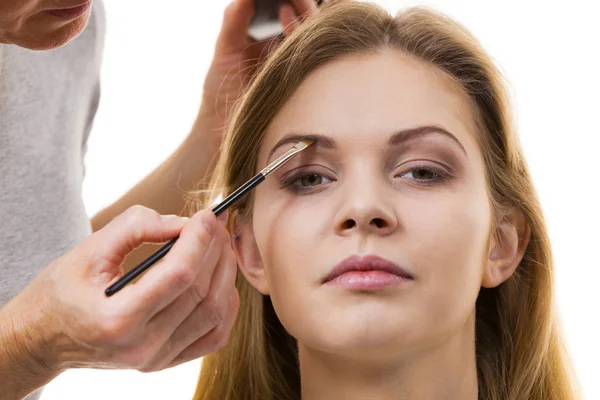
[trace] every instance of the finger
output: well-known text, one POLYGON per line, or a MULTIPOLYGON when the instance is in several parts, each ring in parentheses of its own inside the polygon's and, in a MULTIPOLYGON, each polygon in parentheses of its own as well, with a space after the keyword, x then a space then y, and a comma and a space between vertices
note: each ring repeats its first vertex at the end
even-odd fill
MULTIPOLYGON (((153 316, 148 322, 148 330, 152 332, 161 332, 162 342, 166 342, 168 338, 172 335, 181 323, 202 303, 208 302, 217 297, 218 291, 227 272, 226 267, 227 247, 231 248, 231 240, 227 231, 221 227, 214 241, 214 245, 220 248, 219 255, 213 275, 210 282, 204 281, 202 275, 198 274, 195 281, 190 288, 189 288, 170 304, 153 316)), ((216 324, 209 327, 206 331, 211 330, 216 324)))
POLYGON ((288 36, 300 25, 300 21, 296 12, 293 6, 286 3, 281 5, 279 12, 279 18, 284 30, 284 35, 288 36))
POLYGON ((227 345, 229 338, 237 317, 239 309, 239 294, 236 288, 232 294, 232 298, 229 304, 229 309, 225 319, 222 324, 215 328, 205 336, 197 340, 176 356, 167 367, 168 368, 199 358, 217 350, 227 345))
POLYGON ((93 256, 108 260, 116 266, 120 266, 124 260, 125 256, 145 242, 159 243, 168 241, 179 234, 188 219, 172 215, 162 217, 158 212, 142 206, 133 206, 118 216, 91 236, 86 243, 86 248, 93 256))
POLYGON ((132 306, 136 309, 145 311, 149 318, 172 302, 195 282, 197 278, 209 283, 220 254, 220 247, 215 242, 218 223, 213 212, 209 210, 204 210, 196 214, 190 219, 181 232, 179 238, 161 264, 150 269, 142 279, 134 285, 124 288, 130 290, 130 294, 132 306))
POLYGON ((296 11, 296 13, 304 18, 309 15, 317 9, 317 2, 314 0, 292 0, 291 2, 293 7, 296 11))
MULTIPOLYGON (((235 256, 229 241, 222 252, 222 257, 218 266, 208 295, 176 329, 166 342, 157 356, 156 361, 159 365, 164 365, 171 361, 183 350, 226 320, 229 306, 235 286, 235 281, 237 269, 235 256)), ((151 321, 158 326, 165 322, 160 317, 155 321, 151 321)), ((164 314, 164 318, 169 318, 168 314, 164 314)))
POLYGON ((231 46, 237 47, 241 43, 245 43, 247 37, 250 24, 254 15, 254 0, 233 0, 226 8, 224 13, 222 27, 217 42, 218 46, 225 49, 231 46))

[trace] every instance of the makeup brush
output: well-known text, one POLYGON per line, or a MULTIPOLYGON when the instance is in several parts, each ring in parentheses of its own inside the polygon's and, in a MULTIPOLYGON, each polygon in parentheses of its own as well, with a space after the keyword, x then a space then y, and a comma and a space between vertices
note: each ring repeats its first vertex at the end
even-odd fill
MULTIPOLYGON (((271 174, 300 152, 314 143, 312 140, 302 140, 273 162, 263 169, 256 175, 228 196, 221 202, 212 209, 213 213, 218 216, 232 205, 244 195, 263 181, 271 174)), ((105 290, 106 296, 111 296, 116 293, 166 255, 173 246, 179 237, 177 236, 162 247, 152 255, 105 290)))

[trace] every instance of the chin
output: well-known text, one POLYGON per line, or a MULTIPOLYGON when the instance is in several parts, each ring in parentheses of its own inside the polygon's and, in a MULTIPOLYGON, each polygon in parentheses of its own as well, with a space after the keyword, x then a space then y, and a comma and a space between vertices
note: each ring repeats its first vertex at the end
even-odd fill
POLYGON ((404 350, 408 346, 398 343, 398 337, 393 338, 387 337, 388 335, 381 336, 373 335, 358 335, 351 337, 347 335, 333 335, 336 337, 331 339, 303 342, 299 340, 305 348, 315 350, 322 354, 327 354, 329 358, 354 362, 358 362, 364 365, 375 365, 392 363, 400 357, 404 350))
POLYGON ((61 26, 48 28, 41 17, 39 20, 35 18, 27 25, 36 27, 27 33, 20 32, 19 37, 13 38, 12 43, 25 48, 38 51, 54 49, 65 45, 75 38, 84 30, 88 23, 91 12, 89 10, 86 14, 61 26))
POLYGON ((419 340, 415 327, 397 316, 387 315, 374 315, 368 316, 356 312, 355 318, 343 320, 330 318, 327 324, 321 326, 317 332, 312 332, 304 343, 308 346, 327 353, 340 355, 344 357, 350 355, 354 358, 373 361, 386 359, 391 356, 396 357, 403 349, 412 348, 419 340))

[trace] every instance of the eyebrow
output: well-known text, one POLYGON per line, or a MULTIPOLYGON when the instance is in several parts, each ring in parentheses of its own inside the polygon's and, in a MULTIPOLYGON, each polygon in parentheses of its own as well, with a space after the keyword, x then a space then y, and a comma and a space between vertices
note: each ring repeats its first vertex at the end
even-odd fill
MULTIPOLYGON (((426 125, 402 130, 394 133, 388 141, 388 146, 397 146, 403 143, 419 138, 436 134, 445 136, 457 144, 468 159, 467 152, 456 136, 440 126, 432 125, 426 125)), ((269 161, 276 150, 282 146, 292 143, 296 143, 302 140, 312 140, 320 147, 326 149, 338 149, 338 144, 334 139, 328 136, 317 134, 289 134, 279 140, 271 150, 266 161, 269 161)))

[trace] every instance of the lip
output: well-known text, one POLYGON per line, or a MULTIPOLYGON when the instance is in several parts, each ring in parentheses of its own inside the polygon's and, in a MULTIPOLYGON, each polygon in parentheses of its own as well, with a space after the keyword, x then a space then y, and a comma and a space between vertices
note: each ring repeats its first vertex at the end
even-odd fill
POLYGON ((349 289, 358 290, 375 290, 380 289, 414 280, 414 276, 396 264, 383 258, 373 255, 354 255, 345 259, 336 265, 324 279, 322 284, 341 286, 349 289))
POLYGON ((78 5, 71 6, 64 8, 48 10, 46 12, 55 16, 67 19, 74 19, 79 17, 84 14, 90 9, 92 4, 92 0, 89 0, 84 3, 81 3, 78 5))

